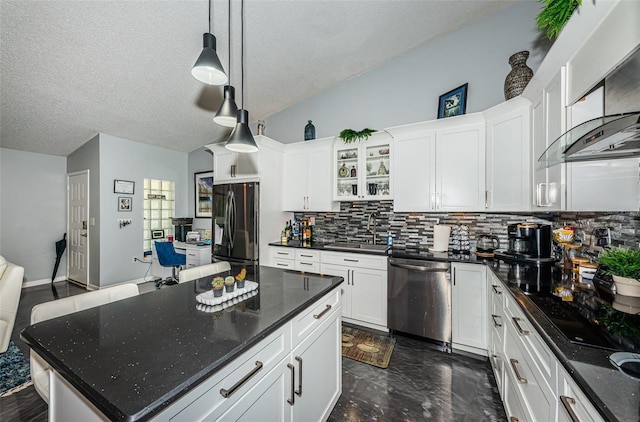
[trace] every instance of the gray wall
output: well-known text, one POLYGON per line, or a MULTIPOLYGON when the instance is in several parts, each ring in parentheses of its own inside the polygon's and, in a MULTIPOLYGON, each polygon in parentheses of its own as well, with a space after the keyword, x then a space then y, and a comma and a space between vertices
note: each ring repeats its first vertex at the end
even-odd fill
POLYGON ((187 166, 187 154, 163 148, 135 142, 105 134, 100 134, 100 253, 100 287, 116 284, 145 276, 149 265, 132 262, 132 256, 143 257, 143 179, 148 178, 174 181, 176 191, 175 203, 177 216, 188 214, 188 198, 187 187, 189 182, 187 166), (117 196, 129 196, 113 193, 114 179, 134 181, 135 185, 131 212, 117 212, 117 196), (117 219, 132 219, 132 224, 119 229, 117 219))
MULTIPOLYGON (((195 209, 194 174, 199 172, 212 171, 213 167, 213 156, 211 152, 205 148, 202 147, 189 153, 188 158, 188 210, 187 217, 195 217, 195 209)), ((210 218, 194 218, 193 223, 193 228, 210 230, 212 226, 210 218)))
MULTIPOLYGON (((61 239, 66 229, 66 158, 62 157, 0 148, 0 207, 2 211, 0 215, 0 253, 9 261, 25 268, 25 281, 50 280, 55 260, 55 242, 61 239)), ((66 275, 64 258, 58 274, 62 276, 66 275)))
POLYGON ((89 169, 89 222, 91 222, 91 218, 95 218, 95 225, 88 224, 89 256, 89 270, 88 281, 90 286, 99 287, 100 273, 100 204, 101 200, 100 181, 100 164, 99 135, 97 135, 67 157, 67 173, 71 173, 89 169))
POLYGON ((511 69, 508 63, 509 55, 527 49, 531 54, 527 63, 535 72, 550 46, 549 42, 540 42, 534 19, 541 9, 538 1, 521 1, 516 4, 457 31, 445 35, 354 79, 350 80, 291 107, 266 119, 265 135, 284 143, 302 141, 304 127, 309 119, 313 120, 317 138, 337 135, 342 129, 349 128, 357 130, 367 127, 378 129, 433 119, 437 118, 438 100, 440 95, 465 83, 469 83, 467 113, 482 111, 504 101, 503 86, 505 77, 511 69))

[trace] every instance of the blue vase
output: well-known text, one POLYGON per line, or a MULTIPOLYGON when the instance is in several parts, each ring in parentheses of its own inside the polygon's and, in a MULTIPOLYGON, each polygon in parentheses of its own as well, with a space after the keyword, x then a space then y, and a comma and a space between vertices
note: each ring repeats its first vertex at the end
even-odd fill
POLYGON ((304 141, 316 139, 315 138, 315 126, 313 125, 311 120, 308 120, 308 124, 305 126, 304 135, 304 141))

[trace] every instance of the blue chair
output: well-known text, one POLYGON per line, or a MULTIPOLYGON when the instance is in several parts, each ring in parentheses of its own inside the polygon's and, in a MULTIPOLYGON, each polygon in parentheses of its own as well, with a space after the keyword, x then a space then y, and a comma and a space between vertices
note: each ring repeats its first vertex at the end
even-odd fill
POLYGON ((176 268, 186 264, 186 255, 176 253, 172 242, 163 242, 155 241, 155 248, 159 263, 164 267, 172 267, 172 276, 155 284, 158 287, 163 284, 172 285, 179 283, 176 277, 176 268))

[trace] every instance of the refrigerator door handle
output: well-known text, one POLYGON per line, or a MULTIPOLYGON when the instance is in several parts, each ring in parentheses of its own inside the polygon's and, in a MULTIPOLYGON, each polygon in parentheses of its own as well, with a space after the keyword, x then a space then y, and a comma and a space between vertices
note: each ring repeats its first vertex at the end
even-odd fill
POLYGON ((234 247, 234 241, 236 226, 236 206, 235 193, 232 191, 230 191, 230 204, 229 211, 230 219, 229 217, 230 222, 229 233, 229 244, 232 251, 234 247))

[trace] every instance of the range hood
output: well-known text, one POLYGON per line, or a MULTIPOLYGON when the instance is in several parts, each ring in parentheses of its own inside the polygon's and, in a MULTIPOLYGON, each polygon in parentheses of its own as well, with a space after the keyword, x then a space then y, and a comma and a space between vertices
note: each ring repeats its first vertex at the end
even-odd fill
POLYGON ((564 162, 573 162, 622 158, 640 156, 640 112, 632 112, 599 117, 585 122, 566 132, 551 144, 538 160, 545 168, 564 162))

